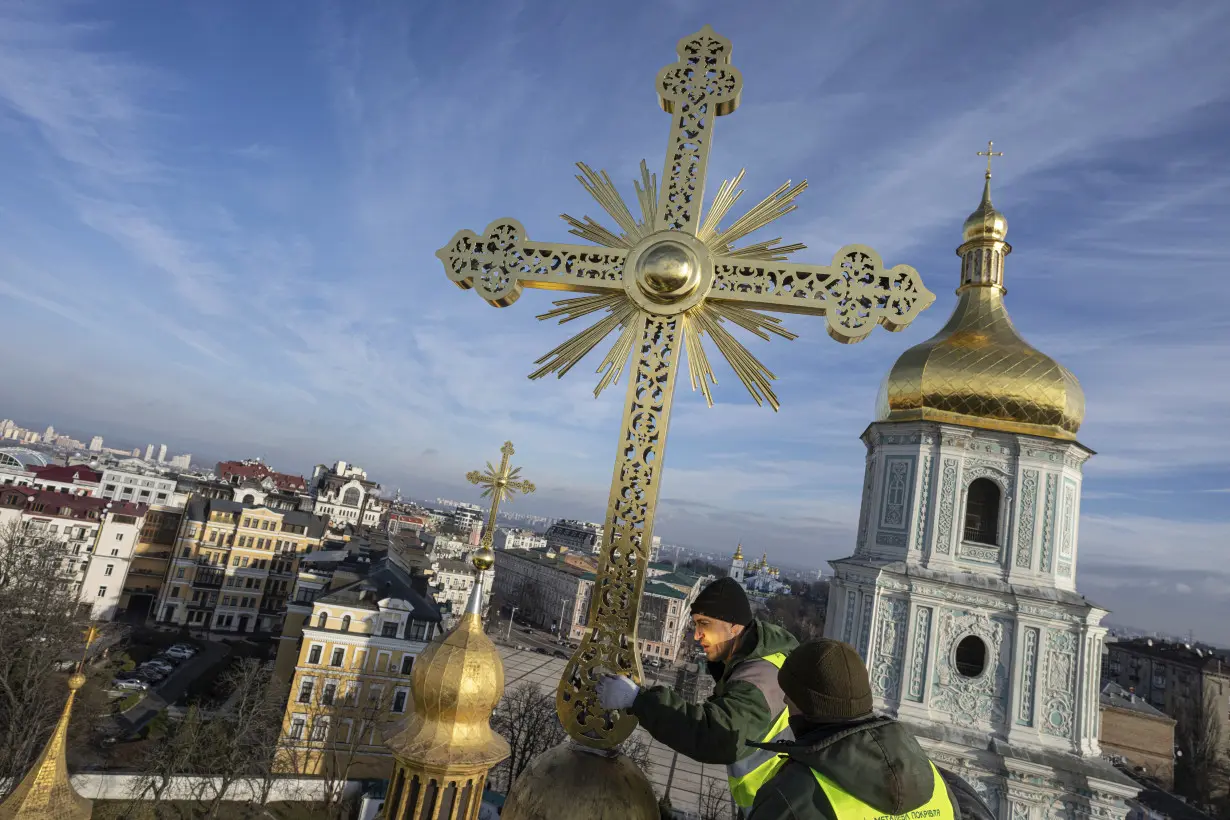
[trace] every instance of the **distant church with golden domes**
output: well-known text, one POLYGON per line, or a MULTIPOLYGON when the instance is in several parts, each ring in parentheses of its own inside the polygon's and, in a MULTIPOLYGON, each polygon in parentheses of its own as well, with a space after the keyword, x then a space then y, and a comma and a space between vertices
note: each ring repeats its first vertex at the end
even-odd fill
POLYGON ((966 776, 1003 820, 1066 820, 1123 817, 1138 787, 1101 759, 1099 744, 1099 677, 1106 613, 1075 591, 1083 464, 1094 454, 1075 439, 1086 409, 1081 386, 1070 370, 1028 344, 1015 329, 1005 306, 1006 217, 992 205, 989 164, 981 202, 963 225, 957 303, 947 324, 932 338, 904 352, 891 369, 878 396, 875 420, 862 435, 867 454, 855 553, 835 562, 825 633, 855 645, 870 670, 877 708, 912 726, 934 759, 966 776))

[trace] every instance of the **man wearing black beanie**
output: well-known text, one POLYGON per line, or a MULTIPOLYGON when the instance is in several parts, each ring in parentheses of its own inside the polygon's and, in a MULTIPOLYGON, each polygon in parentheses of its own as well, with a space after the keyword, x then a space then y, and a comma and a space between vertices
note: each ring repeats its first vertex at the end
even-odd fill
POLYGON ((691 704, 670 688, 661 685, 642 689, 626 676, 605 676, 599 685, 599 697, 604 708, 629 711, 653 737, 668 747, 699 762, 726 765, 731 795, 744 814, 750 809, 758 788, 770 779, 785 762, 774 754, 746 744, 752 741, 770 742, 792 738, 784 696, 778 681, 778 671, 798 641, 782 628, 754 618, 744 589, 732 578, 722 578, 711 583, 700 592, 691 607, 695 639, 705 652, 708 671, 716 682, 712 696, 703 704, 691 704))

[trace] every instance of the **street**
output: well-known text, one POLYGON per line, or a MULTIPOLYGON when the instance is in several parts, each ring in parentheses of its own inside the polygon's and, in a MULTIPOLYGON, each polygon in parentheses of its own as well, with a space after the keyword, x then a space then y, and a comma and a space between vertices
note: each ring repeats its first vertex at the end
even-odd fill
POLYGON ((215 664, 231 651, 226 643, 206 641, 198 643, 202 651, 182 664, 159 686, 150 689, 142 700, 128 710, 109 719, 110 727, 103 733, 122 738, 139 731, 157 715, 182 696, 192 681, 215 664))

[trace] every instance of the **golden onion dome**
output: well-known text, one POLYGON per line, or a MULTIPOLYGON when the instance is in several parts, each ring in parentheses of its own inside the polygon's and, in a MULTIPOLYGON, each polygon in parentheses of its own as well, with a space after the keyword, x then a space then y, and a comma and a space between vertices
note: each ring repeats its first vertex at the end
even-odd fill
POLYGON ((982 201, 963 227, 963 241, 958 251, 963 261, 957 305, 946 325, 932 338, 908 350, 899 357, 882 384, 877 401, 876 420, 881 422, 925 420, 1073 441, 1085 414, 1085 398, 1078 380, 1069 370, 1025 341, 1016 330, 1004 305, 1003 262, 1011 248, 1005 241, 1008 220, 991 205, 989 172, 982 201))
POLYGON ((469 767, 488 767, 508 757, 508 743, 490 728, 489 719, 504 692, 504 672, 501 658, 493 642, 484 634, 481 618, 482 583, 477 579, 466 612, 456 627, 442 639, 433 642, 419 655, 411 674, 414 712, 387 737, 386 743, 399 763, 438 771, 469 767))
POLYGON ((991 173, 987 171, 982 200, 977 208, 969 215, 963 226, 963 243, 981 239, 1001 241, 1006 237, 1008 225, 1006 218, 1003 213, 995 209, 991 201, 990 190, 991 173))

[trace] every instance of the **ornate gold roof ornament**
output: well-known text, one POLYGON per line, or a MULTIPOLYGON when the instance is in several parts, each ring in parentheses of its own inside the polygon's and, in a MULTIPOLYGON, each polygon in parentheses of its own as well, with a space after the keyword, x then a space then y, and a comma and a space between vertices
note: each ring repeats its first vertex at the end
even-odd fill
POLYGON ((992 430, 1074 441, 1085 414, 1085 397, 1077 378, 1057 361, 1032 347, 1016 330, 1005 307, 1004 262, 1013 249, 1006 241, 1008 219, 991 203, 991 158, 1004 155, 989 142, 987 152, 977 152, 988 160, 982 200, 963 225, 962 243, 956 250, 962 261, 957 304, 947 324, 933 337, 901 354, 882 385, 877 401, 876 421, 936 421, 992 430))
POLYGON ((486 471, 471 471, 465 476, 470 483, 484 487, 481 497, 491 499, 487 522, 480 544, 480 548, 472 558, 473 563, 480 573, 478 585, 481 586, 481 572, 491 568, 494 562, 493 544, 499 506, 503 500, 511 500, 516 493, 527 494, 536 492, 536 487, 531 481, 520 478, 520 467, 510 467, 510 457, 516 453, 512 441, 506 441, 501 449, 502 458, 499 469, 494 468, 489 461, 486 465, 486 471))
MULTIPOLYGON (((0 820, 88 820, 92 814, 92 802, 76 793, 72 786, 66 763, 67 738, 73 704, 77 693, 85 685, 86 677, 82 672, 85 654, 67 683, 69 693, 61 715, 41 755, 22 780, 0 805, 0 820)), ((86 653, 99 632, 92 625, 86 632, 86 653)))
POLYGON ((690 383, 712 404, 711 384, 717 384, 703 341, 707 336, 758 404, 780 405, 769 384, 775 377, 727 329, 733 324, 763 339, 796 337, 771 312, 824 316, 829 335, 843 343, 859 342, 879 326, 901 331, 935 299, 912 267, 886 267, 872 248, 853 244, 839 249, 828 266, 786 261, 804 246, 771 239, 737 247, 737 242, 795 209, 794 201, 807 185, 786 183, 725 228, 720 223, 741 196, 742 173, 721 184, 707 214, 701 208, 715 120, 739 107, 742 74, 730 63, 731 43, 708 27, 677 42, 678 60, 659 71, 655 82, 662 109, 672 117, 661 186, 643 161, 636 191, 641 216, 635 218, 608 176, 579 163, 581 183, 617 224, 615 232, 588 218, 563 217, 573 233, 595 245, 532 241, 514 218, 496 219, 479 234, 462 229, 437 253, 452 281, 498 307, 514 304, 525 287, 585 294, 555 302, 555 309, 538 317, 566 322, 593 315, 598 321, 543 356, 531 378, 564 374, 614 332, 617 336, 598 368, 596 395, 630 371, 587 634, 566 666, 557 693, 557 712, 572 741, 542 755, 515 784, 503 810, 506 818, 552 817, 631 818, 659 816, 652 788, 626 757, 610 754, 636 727, 635 717, 601 708, 595 686, 605 671, 643 679, 635 632, 646 575, 670 413, 681 358, 686 350, 690 383))

